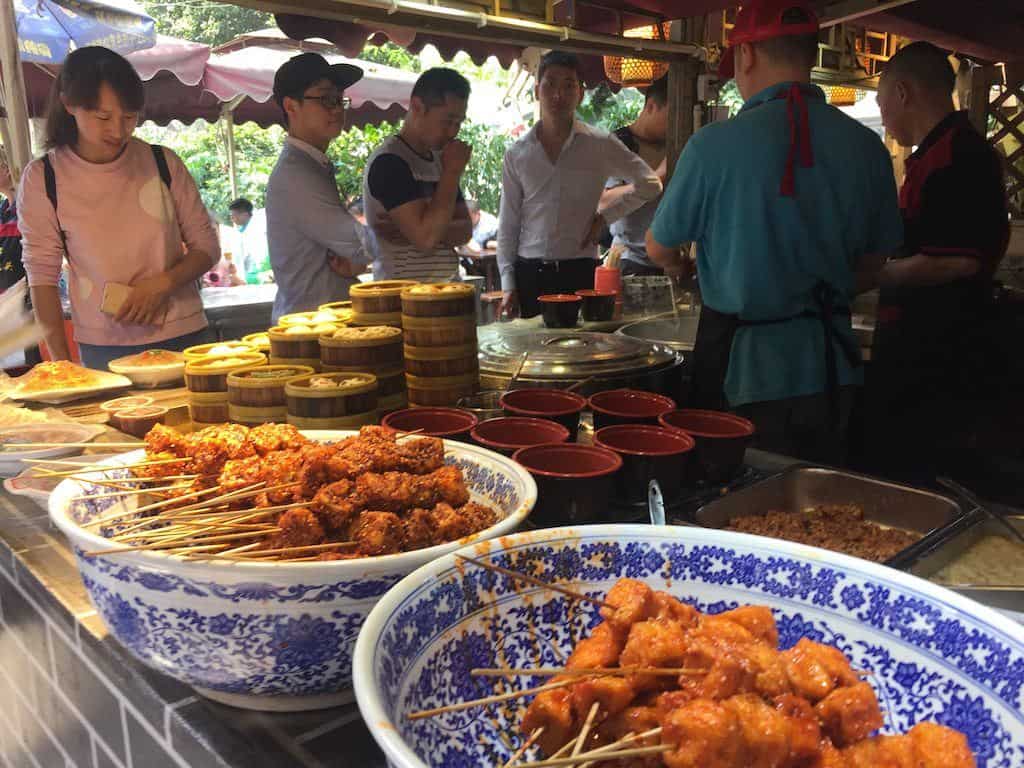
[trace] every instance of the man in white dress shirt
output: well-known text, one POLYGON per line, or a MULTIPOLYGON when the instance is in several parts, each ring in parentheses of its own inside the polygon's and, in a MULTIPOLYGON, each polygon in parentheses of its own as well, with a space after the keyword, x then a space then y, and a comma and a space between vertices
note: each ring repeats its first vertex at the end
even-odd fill
POLYGON ((577 120, 575 114, 584 94, 578 58, 569 52, 551 51, 542 58, 537 71, 536 97, 540 105, 541 120, 505 153, 503 173, 503 189, 499 216, 498 261, 503 293, 501 312, 530 318, 540 312, 537 296, 549 293, 569 293, 592 286, 598 256, 597 243, 605 227, 660 195, 662 186, 654 170, 613 136, 577 120), (601 202, 607 179, 620 178, 628 182, 616 189, 601 202))

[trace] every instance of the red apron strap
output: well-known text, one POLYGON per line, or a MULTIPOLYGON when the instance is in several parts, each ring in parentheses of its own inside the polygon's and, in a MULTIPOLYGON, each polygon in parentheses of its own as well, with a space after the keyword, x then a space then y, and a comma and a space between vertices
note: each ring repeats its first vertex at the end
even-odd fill
POLYGON ((781 196, 793 197, 795 193, 795 168, 798 157, 802 167, 813 167, 814 161, 810 133, 808 106, 802 90, 798 84, 793 83, 786 92, 784 98, 787 104, 787 114, 790 130, 790 144, 783 177, 780 187, 781 196))

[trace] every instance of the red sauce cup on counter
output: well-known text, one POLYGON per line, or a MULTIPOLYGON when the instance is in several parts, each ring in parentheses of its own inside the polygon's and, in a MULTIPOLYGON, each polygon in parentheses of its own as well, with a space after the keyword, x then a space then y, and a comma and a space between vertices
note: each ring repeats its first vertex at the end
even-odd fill
POLYGON ((521 448, 545 444, 566 442, 569 437, 569 430, 564 426, 556 422, 544 419, 523 417, 500 417, 480 422, 470 431, 470 435, 475 442, 484 447, 506 455, 511 455, 521 448))
POLYGON ((595 430, 616 424, 639 423, 657 425, 659 416, 676 408, 676 403, 667 396, 641 390, 627 389, 617 389, 596 393, 590 397, 589 404, 593 413, 595 430))
POLYGON ((684 477, 688 474, 688 464, 696 442, 684 432, 663 427, 643 424, 622 424, 605 427, 597 431, 594 436, 594 445, 616 452, 622 459, 624 468, 616 475, 614 489, 616 498, 630 504, 646 502, 648 494, 648 484, 651 479, 657 480, 664 500, 668 503, 678 499, 682 490, 684 477))
POLYGON ((584 321, 594 322, 609 321, 613 319, 616 296, 615 291, 608 290, 602 291, 594 289, 585 289, 574 292, 582 299, 582 316, 584 321))
POLYGON ((694 409, 680 409, 661 414, 658 422, 665 427, 682 431, 691 436, 695 442, 695 480, 718 484, 726 483, 734 477, 741 468, 746 450, 752 442, 755 434, 755 428, 752 422, 737 415, 719 411, 694 409))
POLYGON ((537 297, 542 309, 542 314, 545 325, 549 328, 571 328, 577 325, 582 300, 579 296, 571 294, 548 294, 537 297))
POLYGON ((154 405, 141 405, 124 408, 112 414, 112 419, 118 422, 120 430, 139 438, 143 438, 157 423, 163 423, 169 411, 166 407, 154 405))
POLYGON ((415 432, 427 436, 461 440, 467 440, 471 429, 479 422, 476 415, 471 412, 458 408, 430 407, 414 407, 391 412, 381 420, 381 425, 400 432, 415 432))
POLYGON ((505 392, 498 401, 505 413, 511 416, 519 416, 548 419, 563 425, 569 430, 568 442, 575 442, 577 437, 581 413, 587 404, 587 399, 573 392, 548 388, 524 388, 505 392))
POLYGON ((607 510, 615 475, 622 467, 622 458, 617 454, 601 447, 562 443, 540 445, 520 449, 513 454, 513 458, 527 469, 535 479, 538 489, 537 503, 531 515, 531 522, 542 527, 604 521, 607 517, 607 510))

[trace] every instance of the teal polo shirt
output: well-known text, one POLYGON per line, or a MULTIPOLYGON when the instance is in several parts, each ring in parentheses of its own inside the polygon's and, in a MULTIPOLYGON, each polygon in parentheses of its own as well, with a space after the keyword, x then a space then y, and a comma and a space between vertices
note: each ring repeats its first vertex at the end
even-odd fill
MULTIPOLYGON (((788 317, 817 309, 812 289, 823 280, 850 303, 855 296, 855 269, 864 254, 891 253, 902 244, 903 231, 891 158, 877 135, 827 103, 820 87, 801 85, 807 105, 814 166, 796 165, 794 197, 782 197, 780 189, 790 145, 790 126, 784 96, 792 83, 781 83, 752 96, 734 119, 706 126, 688 140, 650 228, 655 241, 668 247, 695 241, 698 246, 698 279, 705 305, 752 322, 788 317)), ((826 385, 824 334, 818 318, 801 318, 783 323, 738 328, 732 347, 724 394, 732 406, 822 393, 826 385)), ((840 385, 862 384, 861 367, 852 367, 836 344, 840 385)), ((857 346, 848 316, 834 316, 834 328, 857 346)))

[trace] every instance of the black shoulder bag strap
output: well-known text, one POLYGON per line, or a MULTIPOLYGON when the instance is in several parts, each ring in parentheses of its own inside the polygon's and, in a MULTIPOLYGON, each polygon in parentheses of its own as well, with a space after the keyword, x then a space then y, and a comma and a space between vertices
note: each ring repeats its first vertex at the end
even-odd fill
POLYGON ((169 191, 171 188, 171 175, 164 151, 162 146, 158 145, 151 145, 151 149, 158 169, 158 172, 163 183, 169 191))

